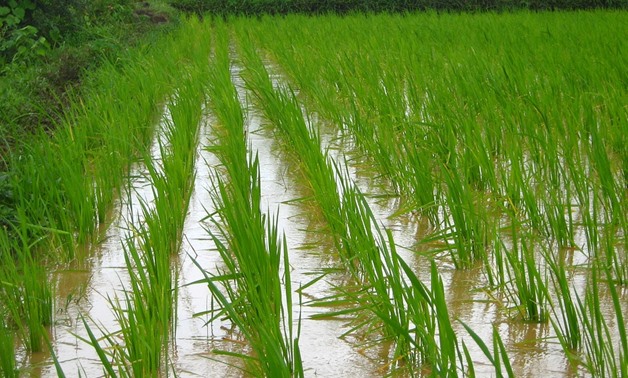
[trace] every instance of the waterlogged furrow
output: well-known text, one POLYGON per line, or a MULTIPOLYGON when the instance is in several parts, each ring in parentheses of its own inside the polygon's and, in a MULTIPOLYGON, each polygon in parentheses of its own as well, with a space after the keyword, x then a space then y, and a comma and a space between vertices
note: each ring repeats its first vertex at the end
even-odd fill
MULTIPOLYGON (((58 304, 63 310, 63 314, 52 331, 55 353, 61 363, 61 367, 65 373, 82 372, 88 375, 99 375, 102 371, 102 366, 94 349, 86 346, 85 342, 89 337, 82 319, 92 319, 91 327, 111 330, 117 327, 115 312, 111 308, 112 300, 129 285, 130 279, 122 250, 130 232, 138 227, 144 220, 143 204, 148 210, 153 207, 154 195, 149 178, 149 172, 145 164, 139 162, 132 165, 128 177, 128 182, 123 189, 124 194, 114 205, 115 212, 111 216, 110 222, 102 235, 102 243, 93 251, 94 256, 83 265, 79 263, 76 269, 58 272, 58 296, 66 301, 58 304)), ((159 150, 164 126, 170 116, 166 107, 162 120, 157 127, 150 151, 150 158, 156 160, 160 158, 159 150)), ((54 366, 49 366, 43 370, 42 375, 49 376, 55 374, 54 366)))
MULTIPOLYGON (((177 96, 169 103, 167 115, 158 131, 155 146, 144 160, 146 165, 144 176, 147 181, 141 188, 148 196, 137 195, 136 200, 131 202, 131 216, 127 223, 124 240, 116 239, 119 244, 112 254, 121 260, 117 266, 128 278, 121 290, 107 293, 103 308, 112 307, 116 324, 113 328, 99 322, 90 326, 82 320, 84 340, 89 340, 97 353, 101 364, 100 368, 111 374, 140 376, 157 374, 168 370, 168 359, 166 355, 170 330, 175 321, 173 305, 176 301, 176 269, 174 276, 170 264, 171 256, 179 251, 183 221, 186 215, 191 189, 197 130, 200 118, 200 103, 203 99, 201 87, 189 81, 187 86, 180 86, 177 96), (103 343, 96 340, 96 329, 105 333, 103 343), (116 340, 119 336, 122 340, 122 345, 116 340), (111 332, 119 326, 119 331, 111 332), (120 253, 120 244, 124 253, 120 253)), ((92 319, 103 319, 95 314, 92 319)), ((116 287, 110 284, 104 287, 116 287)))
POLYGON ((205 282, 219 306, 204 313, 210 315, 210 320, 226 317, 236 326, 252 349, 252 354, 229 351, 216 351, 220 354, 230 354, 242 358, 243 370, 254 375, 291 377, 303 375, 299 343, 299 329, 293 318, 291 279, 285 237, 278 234, 277 219, 265 215, 261 210, 260 173, 258 156, 249 154, 246 142, 244 116, 230 73, 227 38, 227 33, 222 32, 217 35, 209 89, 212 109, 221 125, 216 130, 218 143, 213 149, 222 164, 223 174, 217 176, 213 184, 213 202, 217 212, 208 215, 215 228, 210 234, 223 261, 224 269, 214 275, 202 269, 205 282))
POLYGON ((306 373, 324 376, 340 375, 347 376, 376 372, 378 365, 337 337, 348 330, 344 320, 329 318, 322 320, 314 318, 325 314, 329 309, 324 306, 306 306, 324 298, 335 295, 334 289, 346 279, 346 275, 338 270, 338 262, 328 257, 328 250, 333 247, 332 240, 312 230, 320 222, 319 217, 311 212, 311 207, 299 199, 312 195, 310 191, 299 183, 300 173, 293 171, 294 162, 289 161, 279 154, 281 146, 264 124, 264 120, 253 106, 248 106, 247 96, 252 95, 246 91, 245 84, 241 76, 242 68, 239 64, 236 56, 232 53, 232 80, 236 86, 240 103, 247 110, 246 117, 247 142, 251 150, 259 157, 260 165, 261 207, 267 209, 277 209, 278 233, 286 235, 286 242, 289 253, 291 276, 294 289, 299 288, 298 292, 293 292, 294 302, 304 301, 303 306, 293 308, 295 319, 299 318, 300 332, 299 346, 301 351, 303 368, 306 373), (325 271, 334 271, 337 277, 331 277, 325 271), (308 286, 301 290, 302 285, 308 286))
POLYGON ((201 375, 200 372, 209 372, 217 376, 233 376, 238 374, 233 360, 221 361, 213 351, 217 349, 243 353, 246 345, 229 341, 236 337, 230 327, 231 323, 224 319, 215 319, 210 322, 210 316, 197 316, 211 308, 215 301, 205 286, 197 284, 204 279, 203 273, 199 270, 198 265, 202 266, 204 270, 216 273, 223 265, 219 254, 215 254, 216 246, 206 232, 211 227, 206 215, 215 211, 212 205, 211 182, 216 180, 215 167, 221 163, 210 150, 213 143, 213 126, 217 123, 209 115, 205 115, 200 128, 195 170, 193 190, 190 201, 189 214, 186 218, 183 230, 183 243, 178 258, 173 259, 173 263, 179 265, 176 338, 171 355, 174 371, 201 375))

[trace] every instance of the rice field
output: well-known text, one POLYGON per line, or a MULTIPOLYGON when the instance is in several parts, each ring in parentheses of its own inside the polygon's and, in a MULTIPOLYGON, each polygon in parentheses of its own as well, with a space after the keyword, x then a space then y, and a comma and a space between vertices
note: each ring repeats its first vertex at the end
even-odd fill
POLYGON ((184 19, 179 30, 123 64, 106 66, 93 79, 99 88, 73 104, 56 134, 38 136, 9 160, 9 179, 15 200, 15 217, 0 229, 0 376, 21 376, 417 376, 628 376, 628 256, 627 251, 628 127, 628 14, 622 10, 560 13, 348 15, 184 19))

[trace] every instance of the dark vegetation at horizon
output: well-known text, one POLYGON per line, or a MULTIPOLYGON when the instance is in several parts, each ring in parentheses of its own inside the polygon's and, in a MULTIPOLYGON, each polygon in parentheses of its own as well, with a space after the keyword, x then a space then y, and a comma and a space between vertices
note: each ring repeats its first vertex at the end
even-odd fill
POLYGON ((242 1, 226 0, 180 0, 171 2, 172 6, 180 10, 202 14, 235 15, 245 15, 254 16, 266 14, 278 14, 282 15, 298 13, 303 14, 344 14, 360 12, 369 13, 379 13, 384 12, 393 13, 422 11, 457 12, 472 12, 529 10, 533 11, 570 10, 627 8, 628 4, 627 0, 459 0, 372 0, 368 1, 356 0, 247 0, 242 1))

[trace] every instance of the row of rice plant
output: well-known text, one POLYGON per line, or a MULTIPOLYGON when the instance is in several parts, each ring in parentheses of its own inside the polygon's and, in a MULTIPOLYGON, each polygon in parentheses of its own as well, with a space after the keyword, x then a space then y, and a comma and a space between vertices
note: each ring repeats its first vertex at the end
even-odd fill
POLYGON ((227 29, 219 23, 215 28, 215 42, 209 84, 209 93, 211 108, 218 121, 214 131, 217 136, 216 145, 210 148, 222 162, 218 168, 212 194, 216 212, 209 215, 212 227, 207 228, 225 265, 215 275, 202 268, 205 278, 199 282, 207 285, 220 308, 210 310, 211 320, 225 316, 238 328, 250 346, 252 354, 240 354, 222 350, 215 353, 235 355, 244 362, 243 371, 254 376, 300 377, 304 375, 299 346, 299 324, 294 320, 292 284, 285 237, 279 234, 276 219, 262 212, 261 205, 259 159, 247 150, 245 114, 231 76, 227 29))
MULTIPOLYGON (((167 375, 169 371, 168 350, 173 332, 176 328, 177 277, 177 266, 171 266, 172 257, 179 253, 182 241, 182 233, 194 181, 194 168, 199 126, 203 115, 204 89, 208 76, 206 59, 209 49, 205 48, 195 54, 187 68, 179 71, 180 82, 168 105, 168 110, 161 132, 157 137, 160 160, 151 160, 150 156, 145 157, 151 187, 154 194, 154 203, 141 202, 143 216, 142 223, 134 225, 124 247, 126 266, 130 274, 130 287, 124 292, 122 300, 116 298, 111 301, 120 327, 119 331, 105 335, 108 344, 107 351, 100 346, 93 333, 89 330, 90 341, 97 351, 106 371, 111 375, 128 376, 150 376, 167 375), (121 345, 116 339, 119 335, 123 341, 121 345)), ((196 23, 196 38, 203 29, 200 23, 196 23)), ((192 46, 196 41, 191 39, 188 46, 192 46)), ((208 39, 210 34, 206 32, 203 36, 208 39)))
MULTIPOLYGON (((148 153, 155 123, 167 94, 173 90, 180 68, 190 64, 192 58, 204 62, 208 51, 195 48, 194 36, 195 22, 191 21, 176 33, 158 42, 155 46, 142 48, 128 55, 128 61, 108 63, 90 79, 89 92, 82 95, 82 100, 71 99, 71 105, 53 136, 44 132, 25 142, 15 154, 8 158, 9 171, 6 177, 10 180, 15 214, 3 228, 0 240, 2 261, 2 321, 7 353, 3 353, 3 360, 9 361, 16 345, 9 342, 16 335, 28 353, 46 350, 47 326, 53 322, 54 291, 50 274, 58 264, 86 257, 78 254, 86 243, 98 244, 97 227, 107 221, 107 214, 124 185, 125 174, 133 161, 148 153), (161 54, 163 50, 171 51, 170 55, 161 54)), ((8 367, 5 374, 11 374, 8 367)))
MULTIPOLYGON (((576 319, 585 330, 589 316, 574 316, 555 303, 578 303, 563 287, 550 285, 549 267, 575 248, 590 259, 585 271, 605 277, 607 290, 615 290, 612 285, 625 283, 626 179, 626 139, 625 88, 622 68, 626 68, 622 39, 613 37, 626 31, 624 12, 596 12, 559 14, 362 16, 318 18, 288 17, 279 22, 257 22, 239 26, 247 31, 299 88, 301 98, 327 120, 345 128, 364 155, 384 177, 392 182, 407 203, 401 211, 411 210, 432 220, 434 229, 423 242, 441 241, 456 268, 468 268, 480 261, 490 286, 502 292, 524 321, 546 322, 551 312, 558 327, 570 327, 563 319, 576 319), (586 53, 574 42, 574 34, 589 41, 586 53), (591 27, 585 33, 579 28, 583 23, 591 27)), ((592 346, 567 354, 581 360, 586 370, 599 372, 589 360, 599 353, 592 346)), ((589 328, 588 337, 601 345, 623 337, 589 328)), ((626 357, 615 353, 610 371, 620 372, 626 357)), ((611 306, 614 318, 623 318, 621 307, 611 306)), ((605 321, 598 315, 598 325, 605 321)))
POLYGON ((36 252, 42 243, 28 239, 28 233, 25 228, 13 229, 0 228, 0 375, 8 377, 18 377, 20 374, 18 369, 19 365, 17 359, 18 354, 41 352, 46 348, 47 333, 46 327, 50 326, 53 320, 53 289, 48 283, 46 267, 39 261, 35 260, 36 252))
POLYGON ((316 202, 320 207, 334 239, 344 267, 353 278, 353 285, 340 290, 333 302, 351 304, 350 308, 324 314, 321 318, 339 315, 353 314, 356 318, 355 323, 348 333, 361 332, 371 338, 374 346, 389 339, 395 342, 388 368, 392 370, 405 369, 410 372, 429 371, 435 375, 458 375, 465 371, 464 363, 473 364, 472 360, 463 358, 463 350, 457 340, 447 310, 442 283, 434 264, 431 271, 430 288, 423 283, 409 266, 399 257, 391 234, 381 230, 364 196, 355 186, 347 173, 322 150, 318 124, 308 123, 293 91, 280 83, 272 81, 265 67, 245 34, 241 34, 247 86, 256 97, 257 102, 267 118, 278 129, 278 134, 289 147, 289 152, 299 159, 306 180, 311 186, 316 202))

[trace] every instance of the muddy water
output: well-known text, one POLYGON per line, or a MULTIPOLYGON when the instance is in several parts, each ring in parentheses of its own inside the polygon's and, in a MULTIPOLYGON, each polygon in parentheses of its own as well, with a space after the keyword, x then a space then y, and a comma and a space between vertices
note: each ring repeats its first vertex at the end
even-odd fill
POLYGON ((218 376, 237 375, 237 370, 224 362, 237 365, 238 361, 217 358, 212 350, 217 349, 243 352, 243 344, 237 341, 237 335, 233 335, 228 324, 224 324, 218 320, 206 326, 208 316, 194 316, 212 308, 211 297, 206 285, 193 283, 205 278, 194 261, 203 267, 205 271, 215 273, 221 265, 220 255, 214 251, 215 246, 210 236, 211 224, 202 220, 214 211, 211 195, 211 182, 216 173, 214 169, 219 163, 218 159, 206 149, 212 144, 212 119, 206 116, 200 128, 200 142, 197 151, 194 190, 190 200, 189 211, 184 225, 182 250, 173 263, 179 274, 179 289, 178 293, 176 338, 171 353, 172 362, 179 376, 206 376, 205 372, 212 371, 218 376))

